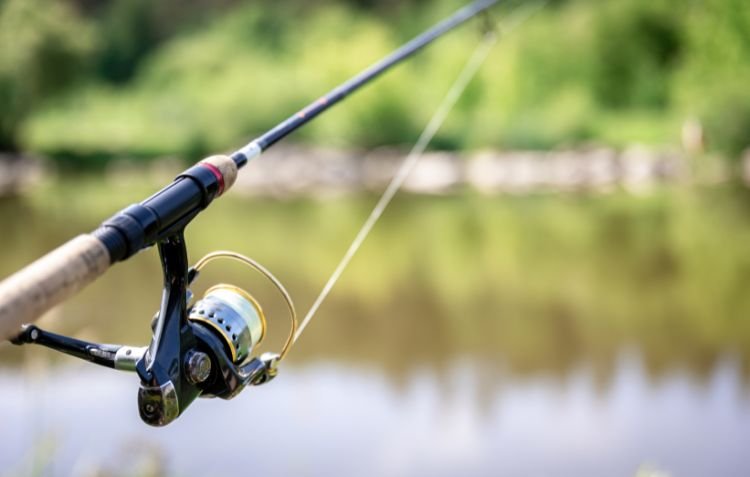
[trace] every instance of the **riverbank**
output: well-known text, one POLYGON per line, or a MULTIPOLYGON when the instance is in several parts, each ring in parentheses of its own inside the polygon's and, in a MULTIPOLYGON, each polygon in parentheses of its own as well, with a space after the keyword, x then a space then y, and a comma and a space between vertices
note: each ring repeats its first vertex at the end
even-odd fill
POLYGON ((41 161, 34 157, 0 153, 0 197, 5 197, 15 195, 30 187, 32 187, 40 181, 46 170, 41 161))
MULTIPOLYGON (((573 150, 537 151, 427 152, 403 185, 404 190, 419 194, 446 194, 469 188, 487 194, 520 194, 544 192, 609 192, 621 189, 633 192, 640 192, 657 185, 688 180, 690 175, 688 158, 677 150, 647 148, 640 146, 633 146, 622 151, 600 147, 573 150)), ((394 175, 404 158, 405 151, 390 149, 378 149, 366 152, 287 147, 270 150, 261 160, 250 165, 254 173, 240 175, 236 188, 246 194, 266 196, 301 196, 355 192, 361 190, 381 191, 394 175)))
MULTIPOLYGON (((642 193, 660 185, 691 182, 714 183, 726 181, 730 175, 724 162, 707 156, 691 157, 676 148, 652 148, 634 145, 621 150, 594 146, 572 150, 528 151, 427 152, 404 184, 403 189, 414 194, 442 195, 468 189, 484 194, 510 194, 517 195, 554 192, 581 193, 606 193, 623 190, 630 193, 642 193)), ((280 145, 251 163, 237 181, 235 193, 264 197, 310 197, 349 194, 361 191, 381 191, 394 175, 406 155, 406 150, 386 148, 367 151, 280 145)), ((7 196, 38 183, 41 177, 57 175, 47 161, 0 156, 0 195, 7 196)), ((178 159, 162 158, 145 164, 124 159, 110 163, 104 175, 113 180, 152 181, 157 184, 166 183, 185 167, 178 159)))

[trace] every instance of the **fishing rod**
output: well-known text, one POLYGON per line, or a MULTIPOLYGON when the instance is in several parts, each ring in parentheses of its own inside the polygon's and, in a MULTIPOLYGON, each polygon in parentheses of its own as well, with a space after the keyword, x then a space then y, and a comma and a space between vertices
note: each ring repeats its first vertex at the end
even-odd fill
POLYGON ((217 251, 207 255, 190 267, 183 230, 193 219, 233 185, 240 168, 285 137, 396 65, 406 60, 437 39, 496 4, 499 0, 478 0, 461 9, 230 155, 215 155, 205 159, 178 175, 174 181, 144 201, 129 206, 106 220, 92 233, 79 235, 0 283, 0 339, 9 339, 15 344, 37 344, 110 368, 136 372, 139 377, 138 406, 141 419, 149 425, 162 426, 176 420, 197 397, 233 398, 248 385, 264 384, 277 376, 279 362, 285 357, 297 335, 297 316, 290 294, 273 274, 253 259, 234 252, 217 251), (161 306, 151 322, 152 340, 146 347, 93 343, 49 332, 29 323, 90 284, 112 266, 155 244, 158 248, 164 279, 161 306), (218 260, 234 260, 259 273, 275 287, 286 303, 290 320, 289 334, 280 352, 252 355, 266 335, 267 321, 261 306, 246 290, 234 285, 221 283, 208 288, 201 298, 194 301, 190 289, 207 265, 218 260))

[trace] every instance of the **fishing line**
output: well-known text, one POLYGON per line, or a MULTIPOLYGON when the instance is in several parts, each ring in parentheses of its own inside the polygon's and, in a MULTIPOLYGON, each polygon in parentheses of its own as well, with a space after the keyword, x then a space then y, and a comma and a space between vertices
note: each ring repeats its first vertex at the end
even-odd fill
MULTIPOLYGON (((413 170, 429 144, 444 122, 454 106, 487 58, 498 37, 496 32, 488 31, 485 35, 450 88, 411 150, 380 198, 309 310, 297 328, 293 341, 297 341, 335 285, 354 256, 400 188, 413 170)), ((549 2, 545 0, 523 9, 519 6, 509 20, 499 25, 499 33, 505 35, 519 26, 549 2)))

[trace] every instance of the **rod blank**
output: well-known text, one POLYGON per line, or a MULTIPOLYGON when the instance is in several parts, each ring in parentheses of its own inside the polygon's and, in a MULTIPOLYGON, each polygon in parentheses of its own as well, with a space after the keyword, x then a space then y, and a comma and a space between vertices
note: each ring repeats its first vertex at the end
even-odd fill
POLYGON ((500 0, 478 0, 461 9, 448 18, 442 21, 405 44, 384 58, 332 90, 282 122, 233 154, 232 157, 239 167, 243 167, 249 160, 258 155, 317 116, 373 80, 392 67, 415 54, 440 37, 472 18, 496 4, 500 0))

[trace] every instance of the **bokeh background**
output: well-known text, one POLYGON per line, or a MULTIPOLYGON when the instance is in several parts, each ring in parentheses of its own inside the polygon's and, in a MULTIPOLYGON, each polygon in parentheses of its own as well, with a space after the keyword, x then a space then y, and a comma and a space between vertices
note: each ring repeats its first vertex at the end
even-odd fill
MULTIPOLYGON (((0 346, 0 476, 305 475, 750 476, 750 198, 745 181, 750 174, 750 4, 745 0, 557 0, 542 4, 514 0, 493 10, 490 22, 507 26, 514 17, 527 19, 502 38, 436 138, 427 156, 367 241, 272 384, 247 391, 231 402, 199 401, 170 428, 152 429, 139 422, 136 408, 137 378, 29 347, 0 346)), ((209 154, 237 148, 461 5, 459 0, 240 1, 236 0, 1 0, 0 5, 0 274, 5 276, 130 203, 143 199, 189 164, 209 154)), ((483 21, 464 27, 323 116, 244 170, 237 187, 189 226, 187 237, 192 261, 213 249, 233 249, 257 258, 287 283, 301 311, 306 311, 361 224, 400 157, 413 142, 480 37, 483 21)), ((157 255, 153 249, 113 268, 102 280, 43 319, 42 326, 86 339, 145 345, 162 286, 157 255)), ((200 286, 228 280, 253 291, 272 318, 268 349, 277 347, 286 331, 283 304, 265 284, 232 265, 211 271, 200 286)))

